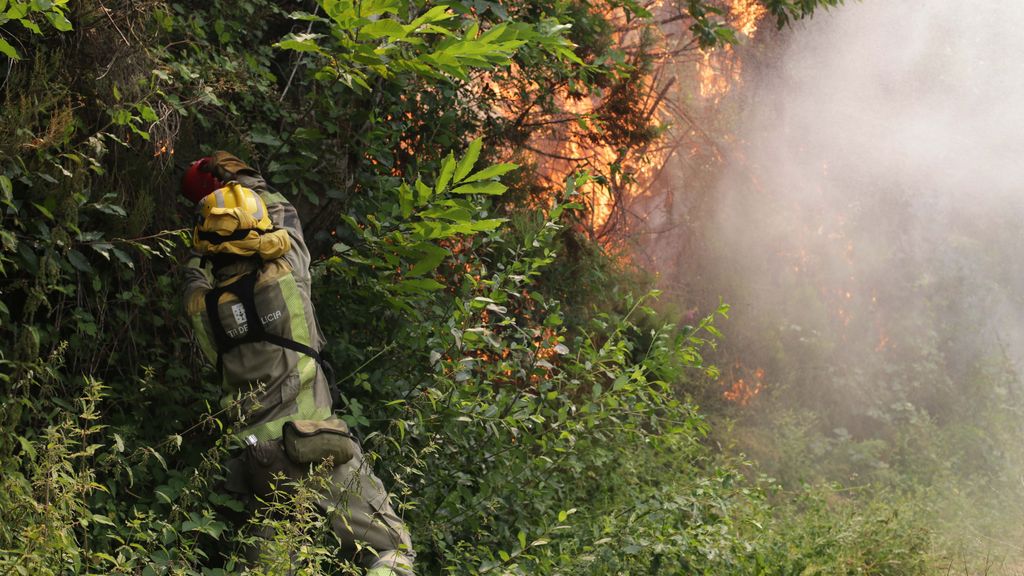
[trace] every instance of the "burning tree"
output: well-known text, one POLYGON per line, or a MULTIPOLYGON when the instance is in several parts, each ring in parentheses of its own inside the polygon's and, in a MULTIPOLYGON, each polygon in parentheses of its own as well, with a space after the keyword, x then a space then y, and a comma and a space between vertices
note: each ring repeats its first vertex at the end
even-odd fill
MULTIPOLYGON (((755 35, 767 17, 780 26, 809 14, 817 5, 836 6, 837 0, 798 3, 749 0, 678 1, 648 0, 641 2, 600 2, 571 5, 573 21, 569 38, 576 44, 577 66, 574 70, 540 69, 529 59, 521 59, 515 66, 487 74, 472 90, 477 96, 493 100, 493 106, 484 107, 490 128, 520 162, 534 166, 541 183, 531 202, 545 203, 571 173, 586 171, 594 177, 581 189, 588 209, 578 224, 588 236, 609 247, 631 235, 647 230, 654 197, 652 188, 673 155, 722 157, 719 148, 697 121, 699 110, 717 106, 741 78, 742 62, 733 46, 755 35)), ((543 9, 540 5, 524 4, 509 8, 509 15, 543 9)))

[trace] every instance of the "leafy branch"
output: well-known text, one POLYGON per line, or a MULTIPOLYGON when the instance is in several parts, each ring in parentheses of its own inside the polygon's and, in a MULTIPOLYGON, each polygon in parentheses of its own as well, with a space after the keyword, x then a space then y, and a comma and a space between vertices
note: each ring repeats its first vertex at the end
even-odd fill
MULTIPOLYGON (((16 22, 34 34, 39 35, 43 33, 37 21, 41 17, 47 21, 52 27, 60 32, 67 32, 72 30, 72 26, 65 13, 69 0, 34 0, 30 2, 26 2, 19 0, 0 0, 0 28, 11 22, 16 22)), ((14 46, 0 34, 0 53, 14 60, 19 60, 23 57, 14 46)))

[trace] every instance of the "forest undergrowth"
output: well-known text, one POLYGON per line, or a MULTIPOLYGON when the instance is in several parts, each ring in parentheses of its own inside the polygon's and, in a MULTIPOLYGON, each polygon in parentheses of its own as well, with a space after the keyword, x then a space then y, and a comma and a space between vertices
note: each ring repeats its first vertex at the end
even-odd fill
MULTIPOLYGON (((411 529, 421 574, 938 574, 947 569, 932 511, 901 478, 838 482, 839 474, 809 475, 808 453, 837 467, 856 464, 871 442, 828 443, 802 432, 807 415, 765 409, 778 441, 748 458, 723 446, 749 431, 720 422, 729 409, 707 398, 719 374, 712 361, 728 305, 679 326, 657 311, 652 279, 606 249, 585 225, 595 207, 581 190, 624 180, 621 164, 551 176, 543 155, 521 145, 572 121, 592 144, 642 151, 665 132, 644 106, 621 105, 647 81, 655 50, 623 50, 614 21, 657 35, 654 15, 638 2, 473 2, 438 4, 399 0, 295 2, 244 1, 180 2, 0 2, 0 211, 0 572, 23 574, 358 574, 312 504, 320 475, 314 474, 264 515, 249 518, 220 484, 234 421, 184 322, 177 269, 186 256, 192 214, 176 192, 182 168, 190 160, 218 149, 232 150, 256 167, 299 208, 315 261, 315 303, 342 391, 343 411, 411 529), (244 566, 243 551, 258 526, 275 533, 261 565, 244 566), (572 103, 585 99, 614 103, 580 115, 572 103)), ((673 3, 695 48, 736 41, 714 1, 673 3)), ((762 3, 779 25, 836 2, 771 2, 762 3)), ((907 459, 920 456, 933 436, 925 420, 911 437, 893 437, 907 459)), ((972 430, 945 428, 970 450, 972 430)))

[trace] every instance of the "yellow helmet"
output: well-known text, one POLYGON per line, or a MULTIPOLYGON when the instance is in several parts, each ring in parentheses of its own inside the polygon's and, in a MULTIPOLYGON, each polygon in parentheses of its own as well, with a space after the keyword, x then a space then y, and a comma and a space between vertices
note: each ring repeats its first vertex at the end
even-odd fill
POLYGON ((193 245, 202 254, 231 254, 241 256, 259 256, 264 260, 270 260, 281 256, 290 249, 290 240, 285 230, 275 230, 269 216, 267 206, 257 193, 233 181, 201 198, 197 206, 199 221, 193 232, 193 245))

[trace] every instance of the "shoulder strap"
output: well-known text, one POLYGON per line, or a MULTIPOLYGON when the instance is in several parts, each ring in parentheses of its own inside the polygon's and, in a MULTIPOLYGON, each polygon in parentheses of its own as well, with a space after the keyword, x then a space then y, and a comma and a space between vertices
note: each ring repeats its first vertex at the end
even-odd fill
POLYGON ((266 333, 265 329, 261 339, 281 347, 295 351, 313 358, 318 364, 322 364, 321 356, 319 352, 308 346, 293 340, 285 338, 276 334, 266 333))
POLYGON ((200 240, 204 240, 213 244, 220 244, 228 242, 240 240, 248 238, 251 232, 255 232, 260 236, 277 231, 273 227, 267 230, 251 229, 239 229, 227 235, 222 235, 218 233, 210 231, 204 231, 200 230, 197 235, 200 240))
POLYGON ((217 353, 216 367, 219 373, 223 373, 222 355, 244 343, 260 341, 264 331, 259 319, 255 304, 254 292, 257 275, 255 271, 243 275, 234 282, 224 286, 219 286, 207 292, 205 296, 205 304, 208 318, 213 332, 217 353), (243 307, 246 317, 246 333, 238 337, 232 337, 228 335, 220 318, 219 307, 220 297, 226 293, 235 295, 243 307))
POLYGON ((243 275, 233 283, 210 290, 205 296, 205 303, 217 350, 217 371, 223 373, 222 355, 244 343, 263 341, 309 356, 322 366, 323 362, 320 353, 311 347, 290 339, 266 331, 261 322, 255 305, 255 287, 258 271, 254 271, 243 275), (220 296, 226 293, 234 294, 243 306, 247 321, 247 332, 238 338, 229 337, 221 321, 218 307, 220 296))
POLYGON ((246 238, 249 236, 250 230, 237 230, 228 235, 222 235, 215 232, 205 231, 199 231, 197 235, 200 240, 204 240, 213 244, 220 244, 232 241, 241 240, 246 238))

